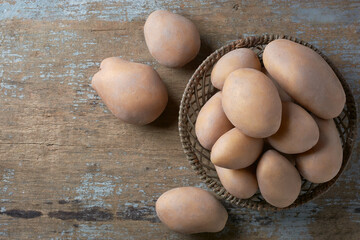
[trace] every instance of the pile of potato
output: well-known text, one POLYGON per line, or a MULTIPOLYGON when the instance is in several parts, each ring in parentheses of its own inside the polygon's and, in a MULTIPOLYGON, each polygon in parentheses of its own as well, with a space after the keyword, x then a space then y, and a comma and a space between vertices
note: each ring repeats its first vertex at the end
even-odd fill
MULTIPOLYGON (((294 202, 300 193, 301 183, 300 173, 305 179, 315 183, 330 181, 338 172, 342 162, 342 147, 336 127, 332 119, 341 113, 345 102, 345 95, 341 85, 333 71, 321 57, 311 49, 287 40, 275 40, 266 47, 263 56, 265 68, 261 70, 261 64, 257 56, 252 50, 243 48, 232 51, 222 57, 213 68, 211 75, 212 84, 221 91, 217 93, 204 105, 199 113, 195 127, 197 138, 204 148, 211 150, 211 160, 214 164, 220 180, 227 191, 239 198, 245 199, 253 196, 259 189, 266 201, 279 208, 287 207, 294 202)), ((154 121, 165 109, 168 99, 167 89, 159 74, 150 66, 125 60, 118 57, 110 57, 102 61, 99 72, 95 74, 92 80, 92 86, 113 114, 123 121, 131 124, 144 125, 154 121)), ((183 233, 216 232, 223 230, 228 218, 227 212, 214 195, 202 189, 193 187, 180 187, 168 191, 161 195, 156 204, 156 212, 161 221, 172 230, 183 233)), ((195 25, 189 20, 179 15, 158 9, 149 16, 144 26, 144 37, 150 54, 161 64, 168 67, 182 67, 196 57, 200 48, 200 35, 195 25)))
POLYGON ((234 50, 224 55, 215 65, 211 74, 211 82, 220 91, 210 98, 200 111, 195 126, 195 131, 200 144, 205 148, 211 151, 211 160, 215 167, 221 182, 227 191, 238 198, 244 199, 252 197, 259 190, 266 201, 275 207, 282 208, 289 206, 297 199, 301 189, 301 175, 307 180, 314 183, 321 183, 329 181, 336 176, 342 166, 342 146, 336 126, 333 119, 341 113, 345 103, 345 93, 339 80, 331 68, 321 56, 309 48, 291 41, 282 39, 270 42, 265 48, 263 54, 263 61, 265 68, 261 69, 260 61, 252 50, 244 48, 234 50))

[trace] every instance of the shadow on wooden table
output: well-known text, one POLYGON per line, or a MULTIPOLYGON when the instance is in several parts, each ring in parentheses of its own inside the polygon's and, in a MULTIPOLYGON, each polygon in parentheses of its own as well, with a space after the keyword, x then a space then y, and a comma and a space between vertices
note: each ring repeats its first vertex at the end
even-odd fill
POLYGON ((171 126, 178 118, 179 107, 179 103, 177 102, 176 101, 173 96, 169 94, 168 98, 168 102, 166 107, 162 114, 154 121, 151 123, 147 125, 151 127, 162 128, 167 128, 171 126))
POLYGON ((202 233, 191 235, 192 236, 188 239, 201 240, 213 240, 219 239, 223 240, 228 239, 235 239, 239 238, 238 231, 233 230, 234 226, 234 224, 230 218, 229 218, 226 224, 224 229, 220 232, 216 233, 202 233))
MULTIPOLYGON (((241 239, 241 233, 246 231, 246 224, 245 226, 246 221, 241 217, 241 215, 229 213, 228 219, 226 224, 223 230, 219 232, 215 233, 198 233, 200 234, 187 235, 186 239, 201 240, 226 240, 241 239)), ((232 205, 228 205, 227 208, 228 210, 228 207, 232 205)))
POLYGON ((214 51, 212 47, 209 44, 203 37, 201 40, 201 46, 198 55, 189 63, 187 64, 182 68, 186 71, 190 71, 194 72, 201 63, 214 51))

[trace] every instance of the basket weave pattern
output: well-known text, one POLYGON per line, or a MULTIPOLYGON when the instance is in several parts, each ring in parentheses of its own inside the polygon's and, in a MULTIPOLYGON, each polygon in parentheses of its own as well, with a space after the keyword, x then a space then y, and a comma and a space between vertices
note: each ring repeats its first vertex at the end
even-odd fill
POLYGON ((249 199, 240 199, 232 195, 224 188, 219 180, 214 167, 210 160, 210 152, 201 146, 197 139, 195 132, 195 123, 199 112, 202 106, 206 103, 208 99, 218 91, 214 87, 211 83, 210 76, 211 71, 216 62, 225 54, 235 49, 242 48, 249 48, 255 51, 262 64, 262 55, 264 47, 270 42, 276 39, 287 39, 299 43, 312 49, 322 56, 334 71, 340 80, 346 94, 346 103, 342 113, 335 120, 343 146, 343 164, 337 176, 328 182, 320 184, 315 184, 303 179, 300 195, 294 203, 286 208, 292 208, 303 204, 315 198, 328 190, 333 185, 344 170, 349 160, 356 136, 356 108, 354 98, 348 85, 343 77, 330 60, 317 49, 310 44, 292 37, 281 35, 266 35, 260 36, 249 37, 235 41, 217 50, 204 60, 202 64, 197 69, 189 81, 186 87, 180 104, 179 123, 179 131, 180 137, 185 154, 192 167, 200 177, 202 181, 206 183, 208 187, 214 191, 218 197, 238 206, 261 210, 280 210, 269 204, 264 200, 259 191, 249 199))

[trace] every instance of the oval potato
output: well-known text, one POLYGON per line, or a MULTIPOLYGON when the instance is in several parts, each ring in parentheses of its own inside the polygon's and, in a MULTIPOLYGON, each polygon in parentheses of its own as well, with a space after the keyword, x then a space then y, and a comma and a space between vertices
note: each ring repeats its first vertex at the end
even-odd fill
POLYGON ((224 227, 228 218, 227 212, 218 200, 211 194, 203 189, 192 187, 182 187, 169 190, 160 196, 156 203, 156 212, 162 223, 172 230, 180 233, 191 234, 205 232, 220 232, 224 227))
POLYGON ((333 119, 325 120, 315 118, 320 130, 320 137, 318 142, 313 148, 306 152, 301 154, 297 155, 296 160, 296 165, 301 175, 306 179, 311 182, 316 183, 321 183, 326 182, 330 180, 335 177, 341 168, 342 164, 343 155, 343 151, 339 134, 333 119))
POLYGON ((215 166, 218 176, 222 184, 227 191, 234 196, 241 199, 247 199, 253 196, 258 190, 258 186, 256 176, 254 171, 252 167, 241 169, 236 170, 232 169, 228 169, 215 166))
POLYGON ((182 16, 163 10, 157 10, 149 15, 144 26, 144 33, 147 46, 152 56, 162 65, 170 67, 181 67, 195 58, 199 51, 201 43, 200 39, 200 35, 195 25, 188 19, 182 16))
POLYGON ((246 68, 242 68, 236 70, 229 75, 224 84, 223 91, 222 105, 225 113, 231 123, 246 135, 256 138, 264 138, 272 135, 279 129, 281 121, 281 115, 282 107, 280 98, 277 89, 270 79, 263 73, 257 70, 246 68))
POLYGON ((211 153, 211 160, 214 165, 224 168, 233 169, 239 169, 247 167, 254 163, 260 155, 262 151, 263 145, 263 139, 249 137, 244 134, 236 128, 234 128, 224 134, 217 140, 212 148, 211 153))
POLYGON ((222 108, 222 103, 221 105, 222 97, 222 93, 218 92, 208 100, 205 104, 201 109, 198 115, 195 126, 195 130, 198 140, 203 147, 209 150, 213 147, 214 143, 218 140, 218 138, 228 131, 233 128, 233 126, 226 116, 222 108))
POLYGON ((283 208, 288 206, 292 204, 297 198, 300 192, 301 188, 301 178, 297 170, 290 161, 277 152, 273 150, 269 150, 264 153, 259 162, 257 168, 256 174, 259 187, 261 193, 265 200, 272 205, 279 208, 283 208))
POLYGON ((166 87, 156 71, 151 67, 146 65, 123 60, 117 57, 111 57, 103 60, 100 66, 100 70, 92 77, 92 86, 96 91, 112 113, 125 122, 138 125, 144 125, 150 123, 160 116, 167 104, 168 96, 166 87))
POLYGON ((300 44, 284 39, 279 39, 271 42, 266 46, 263 55, 263 61, 266 69, 286 92, 301 105, 319 117, 325 119, 330 119, 339 115, 343 110, 346 99, 345 93, 339 80, 333 70, 321 56, 311 49, 300 44))
POLYGON ((235 49, 235 50, 231 51, 220 58, 215 65, 211 73, 211 81, 213 85, 217 88, 221 90, 223 87, 225 81, 229 74, 235 70, 241 68, 253 68, 261 71, 261 64, 256 54, 251 49, 245 48, 235 49))
POLYGON ((280 127, 278 131, 273 135, 268 138, 268 142, 277 150, 284 153, 291 154, 295 154, 304 152, 312 148, 318 142, 319 136, 319 130, 317 125, 314 119, 308 112, 298 105, 294 103, 290 102, 282 102, 282 118, 280 127))

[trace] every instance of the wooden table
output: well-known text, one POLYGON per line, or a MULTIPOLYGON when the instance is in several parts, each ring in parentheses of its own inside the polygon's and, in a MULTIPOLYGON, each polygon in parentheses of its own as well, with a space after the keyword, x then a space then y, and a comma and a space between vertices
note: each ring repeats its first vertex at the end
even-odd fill
POLYGON ((205 187, 191 169, 184 156, 178 135, 177 124, 179 102, 188 79, 202 60, 214 50, 231 41, 243 36, 271 33, 288 34, 310 42, 322 50, 337 66, 350 84, 357 102, 360 95, 359 74, 360 1, 283 1, 171 0, 122 0, 118 1, 84 0, 0 0, 0 209, 0 239, 258 239, 360 239, 360 218, 359 141, 357 141, 350 163, 346 171, 330 191, 317 199, 296 209, 274 213, 270 212, 260 212, 228 206, 230 218, 224 231, 216 234, 181 235, 170 231, 160 223, 156 216, 154 206, 156 199, 165 191, 175 187, 188 186, 205 187), (122 123, 112 115, 89 84, 102 59, 111 56, 120 56, 126 59, 154 66, 168 87, 170 100, 164 114, 156 121, 148 126, 138 127, 122 123), (198 27, 202 37, 202 46, 200 54, 192 63, 181 69, 172 69, 161 66, 151 57, 144 42, 143 27, 146 17, 155 9, 167 9, 190 18, 198 27))

